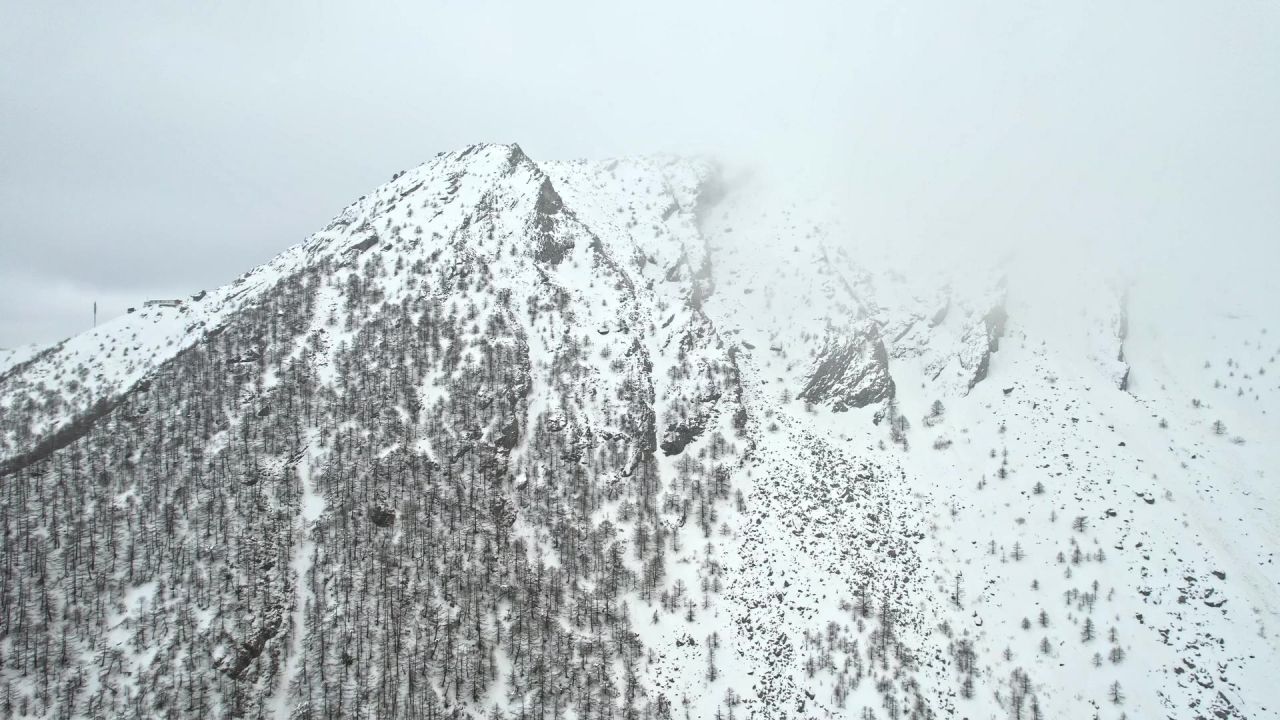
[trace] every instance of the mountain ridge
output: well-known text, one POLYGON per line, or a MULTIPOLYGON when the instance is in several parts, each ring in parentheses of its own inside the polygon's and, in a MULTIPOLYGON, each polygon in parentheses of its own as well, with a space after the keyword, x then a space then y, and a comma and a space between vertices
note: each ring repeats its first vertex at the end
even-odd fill
MULTIPOLYGON (((1080 313, 1026 306, 1008 268, 960 269, 940 281, 878 267, 849 240, 854 230, 726 175, 711 161, 664 158, 535 162, 516 145, 482 144, 435 156, 344 208, 326 228, 229 284, 175 307, 151 306, 52 347, 0 373, 0 522, 5 528, 0 684, 18 714, 303 717, 393 716, 876 717, 1205 714, 1243 718, 1275 704, 1265 681, 1265 624, 1276 615, 1275 573, 1222 534, 1223 507, 1272 546, 1262 478, 1275 461, 1265 444, 1217 442, 1199 399, 1189 410, 1158 383, 1151 340, 1130 333, 1127 298, 1100 280, 1080 313)), ((1264 340, 1248 335, 1249 362, 1266 363, 1264 340)))

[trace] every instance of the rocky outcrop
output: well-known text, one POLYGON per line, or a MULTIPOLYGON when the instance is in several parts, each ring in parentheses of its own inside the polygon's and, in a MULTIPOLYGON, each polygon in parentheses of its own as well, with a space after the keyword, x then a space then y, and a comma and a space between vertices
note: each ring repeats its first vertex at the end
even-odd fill
POLYGON ((533 251, 535 260, 541 263, 552 265, 558 265, 574 247, 573 239, 555 232, 564 207, 563 201, 553 186, 550 179, 544 177, 535 206, 535 223, 536 237, 533 251))
POLYGON ((971 371, 967 390, 972 390, 977 384, 986 378, 989 370, 991 354, 999 350, 1000 340, 1005 334, 1008 316, 1002 299, 983 316, 981 324, 970 329, 970 335, 966 335, 966 347, 984 346, 969 357, 962 354, 961 359, 962 366, 971 371))
POLYGON ((705 424, 695 419, 687 421, 673 422, 668 424, 665 429, 660 446, 664 454, 668 456, 678 455, 692 442, 702 435, 705 430, 705 424))
POLYGON ((799 397, 810 402, 829 405, 836 412, 863 407, 895 397, 895 385, 889 371, 888 353, 875 325, 869 324, 848 336, 829 336, 808 377, 806 384, 799 397))
POLYGON ((254 619, 242 638, 237 638, 227 635, 226 641, 230 648, 230 652, 218 661, 219 669, 230 679, 240 679, 251 665, 262 656, 268 642, 279 634, 284 622, 283 611, 277 606, 271 606, 261 620, 254 619))
POLYGON ((518 445, 520 438, 520 428, 518 420, 513 417, 504 422, 493 436, 492 441, 495 446, 505 451, 511 451, 518 445))
POLYGON ((991 353, 999 350, 999 342, 1005 333, 1008 316, 1002 299, 998 304, 994 305, 983 317, 983 323, 986 334, 988 348, 991 353))

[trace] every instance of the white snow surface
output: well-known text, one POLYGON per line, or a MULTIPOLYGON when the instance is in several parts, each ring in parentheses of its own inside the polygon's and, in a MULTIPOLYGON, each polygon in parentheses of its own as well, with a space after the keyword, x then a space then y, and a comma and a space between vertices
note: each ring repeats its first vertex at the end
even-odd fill
MULTIPOLYGON (((51 347, 0 353, 0 413, 22 413, 29 423, 0 433, 0 461, 22 455, 103 401, 122 394, 289 276, 326 262, 342 267, 380 246, 411 260, 440 249, 489 266, 498 283, 532 296, 544 282, 569 292, 575 325, 556 327, 550 314, 525 328, 532 371, 527 426, 567 418, 607 432, 613 420, 588 398, 617 395, 625 379, 602 363, 574 380, 577 397, 553 397, 549 381, 569 341, 618 355, 638 340, 653 358, 654 408, 660 441, 676 399, 701 396, 699 380, 670 378, 675 346, 690 334, 704 339, 691 351, 710 361, 736 351, 753 445, 734 475, 746 506, 723 511, 726 531, 710 539, 727 587, 692 628, 635 600, 633 623, 655 655, 643 681, 654 691, 689 699, 689 716, 715 718, 730 688, 748 703, 808 717, 850 717, 880 702, 870 681, 838 700, 833 669, 808 670, 810 637, 836 637, 856 622, 849 608, 860 591, 892 598, 916 657, 909 674, 938 717, 1009 718, 1019 670, 1051 717, 1268 717, 1280 712, 1273 648, 1280 625, 1280 524, 1277 336, 1264 332, 1274 316, 1261 309, 1170 308, 1101 274, 1061 303, 1043 302, 1042 282, 986 257, 969 267, 917 273, 858 252, 855 230, 800 203, 783 202, 750 184, 724 187, 722 200, 709 196, 719 175, 710 162, 655 158, 534 163, 513 146, 485 145, 439 156, 350 205, 323 231, 222 288, 173 308, 147 307, 51 347), (885 345, 894 412, 910 421, 904 444, 890 437, 887 400, 843 410, 798 398, 826 343, 872 330, 885 345), (542 271, 511 246, 525 236, 544 179, 559 193, 578 241, 552 270, 542 271), (971 641, 980 671, 972 698, 963 698, 949 657, 961 637, 971 641), (438 199, 423 237, 400 237, 408 197, 438 199), (708 680, 705 636, 719 634, 719 678, 708 680), (992 351, 987 319, 996 308, 1009 316, 992 351), (592 261, 592 240, 612 264, 592 261), (493 226, 470 223, 484 207, 493 226), (597 290, 630 282, 625 294, 597 290), (1117 682, 1124 703, 1110 702, 1117 682)), ((324 498, 313 494, 304 457, 290 648, 273 709, 286 718, 305 626, 313 523, 325 514, 324 498)), ((322 338, 312 360, 327 385, 336 373, 324 354, 348 336, 322 319, 343 309, 336 277, 321 288, 311 336, 322 338)), ((668 582, 699 586, 704 539, 689 527, 684 553, 671 558, 668 582)), ((547 471, 523 442, 510 454, 514 471, 534 483, 547 471)), ((704 425, 733 434, 726 404, 708 401, 704 425)), ((387 302, 421 289, 399 274, 384 289, 387 302)), ((117 619, 121 629, 150 592, 140 587, 117 619)), ((677 473, 681 457, 659 454, 664 478, 677 473)), ((703 451, 709 431, 682 451, 703 451)), ((434 403, 436 387, 424 386, 424 404, 434 403)), ((834 651, 833 667, 857 652, 834 651)))

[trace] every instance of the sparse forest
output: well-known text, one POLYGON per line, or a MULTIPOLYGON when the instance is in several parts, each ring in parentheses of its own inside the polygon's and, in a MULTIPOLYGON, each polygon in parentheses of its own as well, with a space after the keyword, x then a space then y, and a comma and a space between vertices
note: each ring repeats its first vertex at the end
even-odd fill
POLYGON ((1267 456, 1241 417, 1275 399, 1274 343, 1258 332, 1203 369, 1192 396, 1131 370, 1126 299, 1103 286, 1081 321, 1086 351, 1055 348, 1010 310, 1005 280, 901 291, 906 278, 870 270, 797 209, 730 192, 713 164, 667 159, 535 163, 516 146, 480 145, 439 156, 356 201, 314 237, 222 288, 131 314, 0 369, 0 716, 20 718, 327 718, 727 720, 788 717, 889 719, 1199 716, 1256 717, 1267 695, 1253 680, 1271 633, 1264 563, 1242 553, 1210 513, 1233 513, 1251 543, 1268 510, 1235 467, 1259 468, 1267 456))

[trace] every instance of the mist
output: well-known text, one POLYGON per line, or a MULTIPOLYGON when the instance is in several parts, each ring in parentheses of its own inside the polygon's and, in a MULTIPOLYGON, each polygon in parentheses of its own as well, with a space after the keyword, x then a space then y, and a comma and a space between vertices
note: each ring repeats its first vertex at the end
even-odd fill
POLYGON ((1257 3, 917 3, 706 3, 597 4, 296 2, 169 7, 157 3, 5 5, 0 18, 0 347, 52 342, 90 327, 93 301, 102 320, 144 300, 218 286, 306 237, 354 198, 435 153, 482 141, 517 142, 535 159, 670 153, 714 156, 737 176, 764 177, 794 197, 820 196, 857 230, 848 241, 936 259, 1018 257, 1028 272, 1059 274, 1119 270, 1158 296, 1203 298, 1258 314, 1275 309, 1266 281, 1280 258, 1280 5, 1257 3))

